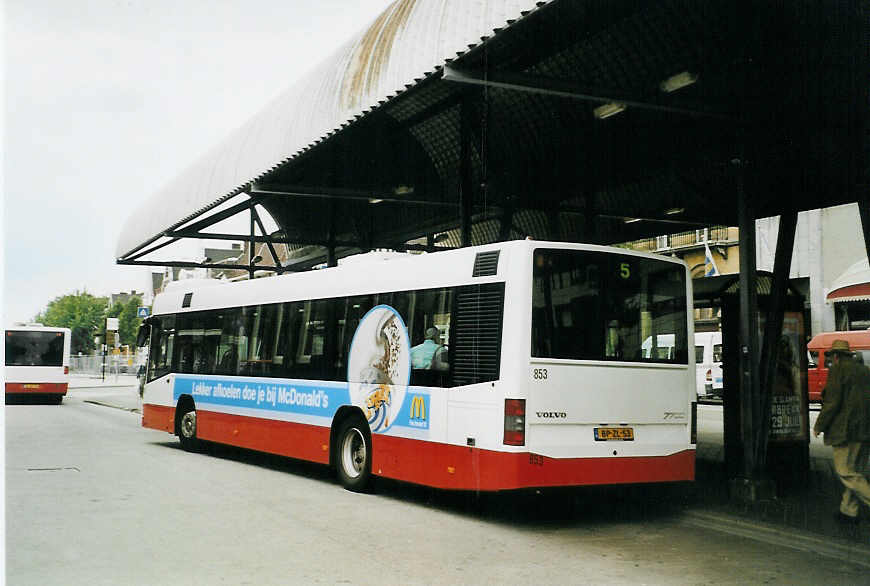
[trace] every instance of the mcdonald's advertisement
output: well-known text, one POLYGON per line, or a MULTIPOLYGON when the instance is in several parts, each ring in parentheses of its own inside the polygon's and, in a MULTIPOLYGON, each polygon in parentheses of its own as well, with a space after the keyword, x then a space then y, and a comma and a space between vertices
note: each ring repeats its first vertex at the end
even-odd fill
POLYGON ((264 418, 278 412, 331 419, 342 405, 355 405, 363 411, 373 433, 385 433, 394 426, 420 430, 430 430, 431 396, 426 388, 410 387, 411 349, 405 324, 398 311, 387 305, 377 305, 364 316, 357 327, 349 352, 347 382, 245 377, 223 377, 207 375, 176 375, 173 391, 175 402, 183 393, 192 396, 197 404, 218 405, 225 408, 262 409, 264 418))

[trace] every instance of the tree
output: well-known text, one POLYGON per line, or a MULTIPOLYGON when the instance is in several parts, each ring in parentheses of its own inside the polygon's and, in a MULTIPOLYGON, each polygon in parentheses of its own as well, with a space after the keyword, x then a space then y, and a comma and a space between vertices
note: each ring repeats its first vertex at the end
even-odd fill
POLYGON ((107 317, 115 317, 119 318, 119 330, 120 344, 127 344, 131 346, 135 346, 138 329, 141 324, 141 319, 137 316, 138 309, 142 304, 142 300, 140 296, 133 296, 123 303, 115 303, 108 308, 107 317))
POLYGON ((37 315, 34 320, 49 326, 70 328, 72 333, 71 346, 71 351, 74 355, 80 352, 89 354, 95 349, 94 336, 101 332, 104 326, 107 304, 107 299, 103 297, 95 297, 85 291, 77 292, 58 297, 51 301, 43 312, 37 315))

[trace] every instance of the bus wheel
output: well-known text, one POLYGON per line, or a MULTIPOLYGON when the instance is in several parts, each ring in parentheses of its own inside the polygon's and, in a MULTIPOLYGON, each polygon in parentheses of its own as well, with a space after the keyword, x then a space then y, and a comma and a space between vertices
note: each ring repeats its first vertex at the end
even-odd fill
POLYGON ((367 424, 361 418, 351 417, 342 421, 337 435, 336 445, 337 449, 336 466, 339 480, 343 487, 353 492, 364 492, 369 488, 371 477, 371 437, 367 424))
POLYGON ((193 452, 197 451, 199 444, 196 435, 196 412, 193 408, 187 407, 187 410, 180 415, 178 426, 178 435, 182 448, 189 452, 193 452))

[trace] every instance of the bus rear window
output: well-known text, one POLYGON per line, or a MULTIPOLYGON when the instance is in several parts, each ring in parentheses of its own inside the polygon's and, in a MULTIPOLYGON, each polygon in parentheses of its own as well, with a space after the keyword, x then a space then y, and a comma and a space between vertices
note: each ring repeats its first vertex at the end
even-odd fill
POLYGON ((640 257, 602 252, 553 249, 535 249, 533 264, 532 357, 548 358, 665 363, 688 364, 686 285, 684 268, 673 263, 640 257))
POLYGON ((63 366, 64 335, 60 332, 30 331, 7 331, 5 341, 6 366, 63 366))

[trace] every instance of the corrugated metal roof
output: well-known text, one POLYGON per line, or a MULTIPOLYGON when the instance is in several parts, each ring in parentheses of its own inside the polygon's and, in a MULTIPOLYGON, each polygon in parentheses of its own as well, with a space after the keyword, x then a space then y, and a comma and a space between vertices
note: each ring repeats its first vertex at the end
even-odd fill
POLYGON ((128 218, 115 251, 118 257, 128 254, 155 237, 239 193, 251 182, 306 151, 325 138, 436 72, 448 61, 476 46, 510 21, 548 3, 529 0, 396 0, 368 27, 343 45, 330 57, 278 97, 211 151, 194 163, 128 218))

